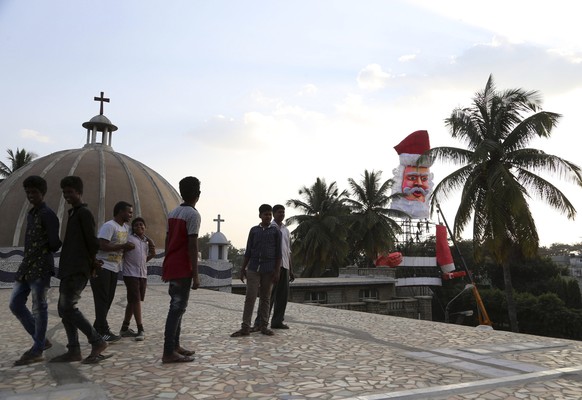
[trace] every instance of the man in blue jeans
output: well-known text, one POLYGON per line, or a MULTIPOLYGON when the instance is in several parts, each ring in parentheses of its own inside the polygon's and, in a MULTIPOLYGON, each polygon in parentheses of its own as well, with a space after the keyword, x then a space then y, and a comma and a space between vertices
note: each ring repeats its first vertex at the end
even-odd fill
POLYGON ((181 323, 188 304, 190 289, 195 290, 200 286, 198 271, 198 237, 201 220, 200 215, 195 206, 200 196, 200 182, 197 178, 190 176, 182 179, 179 183, 179 190, 184 202, 169 213, 168 218, 162 277, 163 281, 169 282, 170 305, 166 321, 164 335, 164 345, 162 363, 173 363, 190 362, 194 360, 194 351, 183 348, 180 344, 181 323))
POLYGON ((41 176, 29 176, 24 180, 23 185, 26 196, 32 207, 27 216, 27 223, 23 261, 17 270, 9 307, 12 312, 21 323, 34 342, 32 348, 25 352, 19 360, 15 361, 14 366, 26 365, 44 360, 42 352, 52 346, 46 335, 48 319, 47 302, 47 292, 50 285, 50 279, 54 274, 54 253, 62 246, 59 237, 59 220, 53 211, 45 204, 44 199, 47 189, 47 182, 41 176), (32 299, 32 313, 26 306, 29 293, 32 299))

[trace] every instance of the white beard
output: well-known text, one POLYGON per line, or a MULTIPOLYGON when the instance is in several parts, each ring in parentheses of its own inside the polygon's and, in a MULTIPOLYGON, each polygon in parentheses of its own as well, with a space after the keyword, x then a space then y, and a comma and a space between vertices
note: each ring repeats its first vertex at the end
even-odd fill
POLYGON ((392 200, 390 208, 402 211, 408 214, 411 218, 416 219, 429 219, 429 204, 425 200, 425 202, 409 200, 403 197, 392 200))

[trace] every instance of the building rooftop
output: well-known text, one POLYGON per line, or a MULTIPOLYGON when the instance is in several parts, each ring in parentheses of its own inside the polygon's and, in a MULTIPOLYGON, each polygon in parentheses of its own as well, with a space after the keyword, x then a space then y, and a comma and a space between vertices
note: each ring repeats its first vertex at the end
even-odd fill
MULTIPOLYGON (((290 303, 287 309, 286 323, 290 324, 290 330, 278 330, 270 337, 257 333, 241 338, 230 338, 230 334, 240 327, 244 296, 201 289, 191 292, 190 303, 183 320, 181 345, 196 350, 196 359, 193 363, 161 364, 164 322, 169 303, 166 285, 149 284, 143 309, 146 338, 144 343, 125 338, 106 349, 114 356, 96 365, 39 363, 15 368, 12 363, 31 346, 31 340, 6 306, 1 308, 0 341, 0 398, 13 400, 32 399, 248 399, 454 399, 579 399, 582 393, 582 342, 505 332, 290 303)), ((49 359, 65 351, 66 336, 56 310, 58 287, 49 289, 49 337, 54 345, 45 355, 49 359)), ((113 330, 120 329, 125 305, 125 288, 119 285, 109 318, 113 330)), ((94 315, 91 291, 86 289, 78 306, 91 321, 94 315)), ((0 289, 0 304, 8 305, 11 289, 0 289)), ((82 339, 83 356, 89 355, 89 345, 82 339)))

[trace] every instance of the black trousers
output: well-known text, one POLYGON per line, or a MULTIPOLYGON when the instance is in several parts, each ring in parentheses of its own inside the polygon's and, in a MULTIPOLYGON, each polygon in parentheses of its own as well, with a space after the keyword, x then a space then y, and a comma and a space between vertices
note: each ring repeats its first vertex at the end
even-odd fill
MULTIPOLYGON (((270 308, 269 315, 272 314, 271 321, 271 326, 275 326, 283 324, 286 308, 288 302, 289 286, 289 270, 281 267, 280 272, 280 276, 277 284, 273 286, 270 299, 270 308)), ((260 310, 258 310, 256 318, 254 322, 254 326, 260 326, 259 320, 260 310)))
POLYGON ((95 320, 93 326, 98 333, 102 335, 110 331, 110 328, 107 319, 108 313, 114 299, 117 285, 118 273, 110 271, 111 270, 102 269, 96 277, 91 279, 90 283, 94 298, 95 312, 95 320))
POLYGON ((275 326, 283 324, 288 299, 289 289, 289 270, 281 267, 279 281, 273 286, 270 305, 272 315, 271 320, 271 326, 275 326))
POLYGON ((86 319, 77 306, 79 300, 82 292, 86 286, 88 280, 85 276, 78 274, 61 278, 59 289, 58 311, 63 323, 67 337, 69 350, 79 352, 80 348, 78 333, 79 329, 87 338, 90 344, 95 344, 99 342, 103 339, 86 319))

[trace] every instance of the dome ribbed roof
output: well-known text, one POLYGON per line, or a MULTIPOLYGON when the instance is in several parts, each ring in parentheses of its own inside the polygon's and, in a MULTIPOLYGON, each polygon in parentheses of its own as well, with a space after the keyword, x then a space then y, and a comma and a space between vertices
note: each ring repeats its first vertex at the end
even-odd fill
POLYGON ((113 207, 119 201, 126 201, 133 205, 134 217, 141 216, 146 220, 147 226, 146 234, 154 240, 158 249, 164 248, 167 214, 181 202, 181 198, 174 188, 159 174, 144 164, 123 154, 115 152, 110 147, 97 144, 88 144, 81 149, 65 150, 40 158, 17 170, 0 184, 0 222, 3 226, 0 230, 0 247, 23 247, 26 227, 26 215, 31 206, 27 200, 22 185, 23 180, 29 175, 40 175, 47 181, 48 189, 44 199, 47 204, 57 215, 61 223, 61 238, 63 238, 67 220, 67 211, 71 206, 64 201, 60 187, 60 181, 64 176, 73 175, 80 176, 84 183, 83 202, 87 203, 95 218, 98 229, 104 222, 113 218, 113 207))

